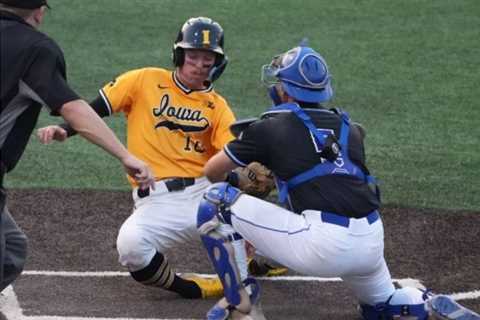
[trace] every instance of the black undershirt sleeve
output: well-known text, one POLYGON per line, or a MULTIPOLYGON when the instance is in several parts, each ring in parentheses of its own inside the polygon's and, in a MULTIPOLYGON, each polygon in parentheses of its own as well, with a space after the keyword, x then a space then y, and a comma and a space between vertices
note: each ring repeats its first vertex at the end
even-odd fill
POLYGON ((239 138, 236 139, 227 144, 226 149, 228 150, 227 154, 236 164, 242 163, 246 165, 253 161, 257 161, 265 165, 268 165, 268 146, 265 141, 265 137, 269 137, 267 133, 268 129, 267 125, 263 119, 252 124, 242 132, 239 138))
MULTIPOLYGON (((99 116, 103 118, 103 117, 110 116, 110 113, 109 108, 102 97, 99 94, 90 104, 90 105, 93 109, 99 116)), ((77 132, 67 123, 62 123, 58 125, 65 130, 66 130, 68 138, 69 137, 77 134, 77 132)))
POLYGON ((40 42, 32 49, 29 62, 22 78, 25 83, 41 100, 51 111, 51 115, 58 116, 60 108, 66 103, 72 101, 80 99, 80 97, 67 85, 66 76, 65 63, 61 49, 52 41, 45 40, 40 42))

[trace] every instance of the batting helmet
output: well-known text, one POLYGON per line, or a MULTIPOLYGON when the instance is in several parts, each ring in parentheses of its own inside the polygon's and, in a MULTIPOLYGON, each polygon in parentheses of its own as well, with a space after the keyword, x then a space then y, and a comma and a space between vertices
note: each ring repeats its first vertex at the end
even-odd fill
POLYGON ((219 78, 227 65, 228 59, 224 52, 224 32, 220 24, 207 17, 195 17, 186 21, 180 30, 173 46, 173 52, 172 56, 174 65, 178 67, 183 65, 185 58, 185 49, 198 49, 210 51, 216 53, 216 59, 214 65, 210 71, 208 81, 212 82, 219 78))
POLYGON ((309 47, 302 44, 280 55, 275 56, 270 64, 262 66, 262 81, 270 86, 276 83, 280 82, 288 95, 299 101, 313 103, 318 103, 325 102, 331 99, 333 95, 333 90, 331 84, 331 77, 326 63, 322 56, 309 47))

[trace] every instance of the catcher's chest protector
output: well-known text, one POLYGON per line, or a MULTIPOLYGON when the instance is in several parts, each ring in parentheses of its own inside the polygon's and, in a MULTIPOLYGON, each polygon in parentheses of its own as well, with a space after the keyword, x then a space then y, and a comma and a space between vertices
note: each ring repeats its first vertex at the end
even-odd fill
POLYGON ((350 127, 350 121, 347 112, 340 111, 342 122, 340 132, 340 137, 337 144, 336 140, 333 134, 324 129, 318 128, 314 125, 310 116, 296 103, 288 103, 272 107, 269 111, 291 111, 298 117, 314 137, 320 151, 320 163, 312 168, 295 176, 287 181, 284 181, 276 177, 279 193, 278 192, 279 201, 283 204, 286 202, 289 190, 293 189, 298 186, 314 178, 327 175, 349 175, 369 183, 375 184, 375 177, 365 173, 349 159, 348 152, 348 139, 350 127), (326 153, 326 148, 331 149, 326 153), (321 154, 327 154, 326 158, 321 154))

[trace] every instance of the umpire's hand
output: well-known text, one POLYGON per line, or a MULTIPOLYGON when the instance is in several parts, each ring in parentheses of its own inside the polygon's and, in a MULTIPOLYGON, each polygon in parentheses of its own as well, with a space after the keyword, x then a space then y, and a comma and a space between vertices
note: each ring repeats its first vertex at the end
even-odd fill
POLYGON ((155 189, 155 178, 152 171, 148 165, 131 154, 129 152, 126 157, 120 159, 123 164, 128 175, 132 177, 138 184, 140 189, 146 189, 150 188, 155 189))

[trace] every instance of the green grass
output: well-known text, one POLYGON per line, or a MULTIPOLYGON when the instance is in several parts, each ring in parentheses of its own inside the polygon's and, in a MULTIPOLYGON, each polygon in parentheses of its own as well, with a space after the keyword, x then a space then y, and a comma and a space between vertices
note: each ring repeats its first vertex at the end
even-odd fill
MULTIPOLYGON (((304 37, 326 58, 334 77, 335 97, 331 104, 345 107, 354 119, 364 124, 368 132, 366 141, 369 167, 382 182, 384 203, 410 206, 480 210, 480 111, 478 107, 480 75, 477 70, 480 63, 479 2, 475 0, 403 1, 368 0, 333 1, 265 1, 106 0, 50 0, 53 9, 48 13, 43 29, 57 40, 66 54, 70 84, 87 99, 93 98, 100 87, 122 71, 145 66, 162 66, 170 68, 171 47, 179 27, 188 17, 204 15, 212 17, 222 24, 226 33, 226 51, 230 59, 228 68, 217 84, 217 88, 230 102, 238 118, 253 116, 263 111, 269 104, 264 88, 259 83, 259 69, 274 55, 293 47, 304 37)), ((128 186, 118 163, 95 147, 77 137, 62 145, 42 146, 33 138, 19 167, 6 179, 9 187, 43 187, 116 189, 127 190, 128 186)), ((124 140, 124 122, 122 116, 115 116, 107 121, 124 140)), ((61 120, 43 114, 38 126, 61 120)))

